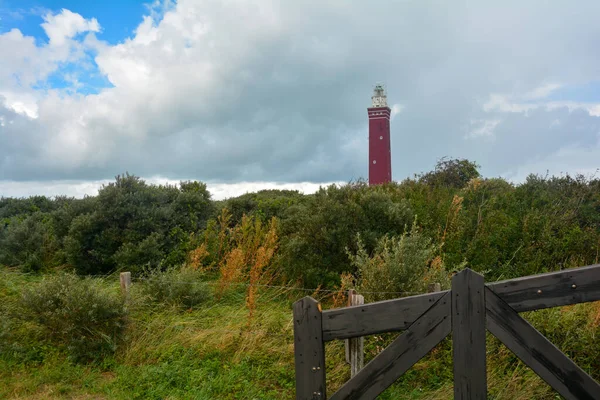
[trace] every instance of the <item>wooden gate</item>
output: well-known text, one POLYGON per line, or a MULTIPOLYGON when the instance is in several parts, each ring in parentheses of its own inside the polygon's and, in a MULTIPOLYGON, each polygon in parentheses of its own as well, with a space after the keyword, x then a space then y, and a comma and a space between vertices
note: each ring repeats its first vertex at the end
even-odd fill
POLYGON ((358 337, 386 332, 405 331, 328 399, 330 400, 353 399, 374 399, 448 335, 452 332, 454 375, 454 399, 487 399, 486 369, 486 328, 561 395, 567 399, 600 400, 600 385, 574 363, 525 320, 519 316, 519 312, 600 300, 600 264, 509 280, 485 285, 483 277, 467 268, 453 277, 451 290, 345 308, 322 311, 319 303, 308 296, 294 303, 294 329, 296 384, 296 400, 327 400, 324 343, 331 340, 358 337))

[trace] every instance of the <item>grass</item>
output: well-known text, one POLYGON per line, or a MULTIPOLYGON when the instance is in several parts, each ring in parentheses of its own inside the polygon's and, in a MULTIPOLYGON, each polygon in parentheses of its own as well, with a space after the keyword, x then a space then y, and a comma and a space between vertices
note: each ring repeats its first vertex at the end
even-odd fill
MULTIPOLYGON (((19 335, 20 352, 0 355, 0 398, 19 399, 293 399, 295 391, 291 303, 306 294, 295 291, 270 289, 260 292, 253 319, 249 322, 244 291, 232 290, 219 299, 213 296, 199 307, 190 308, 145 303, 142 294, 133 290, 127 338, 114 355, 94 364, 78 364, 70 361, 66 355, 21 326, 12 333, 19 335)), ((600 347, 597 343, 600 318, 600 303, 593 303, 529 313, 527 318, 582 367, 598 380, 600 372, 600 347)), ((488 383, 490 399, 503 400, 560 398, 539 378, 491 336, 488 340, 488 383)), ((452 379, 451 342, 449 337, 381 395, 380 399, 452 399, 452 379)), ((349 378, 349 367, 344 363, 344 342, 335 341, 327 344, 328 393, 332 393, 349 378)), ((7 307, 18 299, 21 288, 36 282, 40 278, 0 271, 0 302, 7 307)), ((369 336, 365 341, 367 361, 397 335, 369 336)), ((105 285, 118 287, 118 279, 105 279, 105 285)))

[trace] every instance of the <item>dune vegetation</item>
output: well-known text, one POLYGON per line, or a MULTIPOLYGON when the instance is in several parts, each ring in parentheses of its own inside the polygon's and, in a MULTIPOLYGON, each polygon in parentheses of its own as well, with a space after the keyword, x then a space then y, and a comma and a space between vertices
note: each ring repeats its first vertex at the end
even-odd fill
MULTIPOLYGON (((581 176, 544 177, 532 175, 521 184, 480 176, 477 165, 467 160, 442 159, 433 170, 402 181, 370 188, 364 181, 323 188, 310 196, 293 191, 263 191, 215 202, 202 182, 182 182, 176 186, 153 186, 130 174, 119 176, 96 195, 81 199, 36 197, 0 199, 0 398, 149 399, 293 399, 295 391, 292 314, 292 302, 309 295, 321 301, 324 308, 344 306, 348 289, 355 288, 369 302, 426 292, 430 282, 449 288, 451 274, 468 267, 484 275, 487 282, 599 263, 600 250, 600 180, 581 176), (130 271, 134 280, 127 296, 120 292, 119 272, 130 271)), ((526 318, 591 376, 600 380, 600 301, 526 313, 526 318)), ((487 347, 489 399, 544 399, 561 398, 491 335, 487 347)), ((446 399, 452 397, 452 343, 447 339, 379 397, 383 399, 446 399)), ((326 344, 327 382, 330 395, 350 377, 342 340, 326 344)), ((384 334, 365 337, 365 362, 377 355, 398 334, 384 334)))

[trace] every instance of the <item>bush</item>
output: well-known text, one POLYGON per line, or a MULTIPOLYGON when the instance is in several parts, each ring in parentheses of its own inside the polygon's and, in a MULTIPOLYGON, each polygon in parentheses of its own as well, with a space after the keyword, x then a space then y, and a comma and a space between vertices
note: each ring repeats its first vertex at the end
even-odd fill
POLYGON ((36 272, 47 266, 53 266, 57 264, 58 243, 53 233, 49 215, 37 212, 23 219, 15 217, 8 221, 8 225, 0 237, 0 263, 9 266, 19 266, 25 272, 36 272))
POLYGON ((249 216, 257 217, 265 222, 270 220, 274 217, 280 219, 284 216, 287 209, 293 205, 302 203, 306 201, 307 197, 297 191, 287 190, 262 190, 255 193, 247 193, 237 197, 228 199, 223 203, 223 207, 228 209, 231 213, 231 227, 240 224, 244 215, 249 216))
POLYGON ((64 348, 72 359, 81 362, 95 361, 114 352, 118 343, 122 339, 126 325, 126 311, 122 300, 117 293, 111 293, 101 286, 100 281, 89 278, 82 279, 68 273, 56 276, 48 277, 31 287, 24 290, 20 303, 23 319, 36 324, 43 330, 46 338, 58 347, 64 348))
POLYGON ((153 269, 157 269, 161 261, 165 255, 161 249, 161 245, 166 239, 158 233, 154 232, 144 239, 134 243, 124 243, 114 255, 115 263, 123 270, 135 273, 140 271, 145 267, 153 269))
POLYGON ((198 182, 180 182, 179 187, 170 185, 162 186, 150 185, 138 177, 127 174, 116 177, 116 181, 102 187, 99 191, 92 212, 76 216, 70 224, 68 235, 64 240, 65 254, 68 262, 80 275, 109 273, 122 268, 135 272, 147 265, 156 268, 160 265, 171 267, 184 263, 189 247, 190 234, 204 229, 207 221, 213 213, 214 205, 211 200, 205 184, 198 182))
POLYGON ((146 281, 142 286, 142 293, 156 303, 160 303, 168 305, 183 306, 190 308, 200 305, 210 298, 211 292, 207 284, 201 280, 203 276, 201 272, 190 268, 182 268, 180 269, 172 268, 165 271, 151 271, 146 281))
POLYGON ((450 159, 445 157, 437 161, 435 170, 418 176, 421 181, 433 186, 440 186, 462 188, 466 186, 469 181, 480 177, 479 169, 479 165, 466 159, 450 159))
POLYGON ((327 287, 333 287, 339 283, 340 274, 356 272, 348 263, 347 248, 352 252, 356 251, 356 233, 360 234, 367 252, 372 251, 380 238, 386 235, 395 235, 402 234, 413 219, 413 213, 405 199, 394 199, 387 186, 369 187, 364 181, 339 187, 333 185, 321 189, 304 202, 290 207, 282 220, 280 233, 281 241, 281 250, 276 262, 288 280, 301 280, 306 287, 316 287, 320 285, 327 287))
POLYGON ((380 239, 373 255, 369 255, 360 237, 358 239, 358 250, 355 254, 349 253, 350 261, 357 271, 357 289, 365 294, 366 301, 377 301, 389 298, 401 297, 403 292, 413 292, 426 293, 429 283, 439 283, 444 287, 449 287, 450 279, 440 258, 435 256, 438 250, 431 240, 413 227, 413 232, 396 237, 385 237, 380 239))

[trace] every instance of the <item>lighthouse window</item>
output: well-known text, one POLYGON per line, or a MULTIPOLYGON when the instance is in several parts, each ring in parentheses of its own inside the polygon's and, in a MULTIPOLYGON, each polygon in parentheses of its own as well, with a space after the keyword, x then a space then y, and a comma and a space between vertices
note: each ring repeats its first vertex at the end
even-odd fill
POLYGON ((373 164, 376 164, 376 160, 373 160, 373 164))

